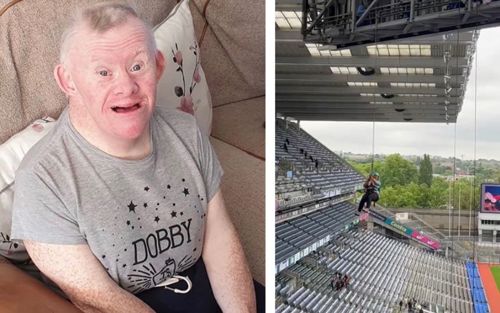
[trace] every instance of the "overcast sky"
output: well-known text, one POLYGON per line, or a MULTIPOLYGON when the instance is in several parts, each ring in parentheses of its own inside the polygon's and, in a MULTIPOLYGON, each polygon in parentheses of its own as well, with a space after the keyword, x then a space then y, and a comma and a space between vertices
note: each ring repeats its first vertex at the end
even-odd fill
MULTIPOLYGON (((481 30, 477 45, 476 55, 478 59, 477 84, 477 142, 476 159, 483 158, 500 160, 500 27, 481 30)), ((447 157, 454 155, 454 132, 455 124, 417 123, 397 123, 377 122, 375 126, 375 154, 382 154, 399 153, 405 155, 421 155, 425 153, 447 157)), ((372 122, 311 122, 301 121, 301 126, 308 132, 332 150, 357 153, 372 154, 372 122)), ((457 135, 456 140, 456 154, 457 158, 473 159, 474 124, 475 60, 473 64, 467 87, 462 110, 459 114, 456 126, 457 135)))

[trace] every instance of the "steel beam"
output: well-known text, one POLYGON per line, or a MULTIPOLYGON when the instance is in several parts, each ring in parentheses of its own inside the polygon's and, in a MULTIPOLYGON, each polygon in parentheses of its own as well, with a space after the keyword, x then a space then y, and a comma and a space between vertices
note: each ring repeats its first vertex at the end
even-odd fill
POLYGON ((444 105, 446 100, 451 105, 456 105, 462 102, 462 97, 454 97, 448 98, 443 96, 433 97, 418 97, 398 96, 388 99, 378 96, 363 96, 357 95, 353 96, 339 95, 328 96, 322 95, 296 95, 282 94, 280 95, 276 95, 276 104, 278 105, 282 102, 296 103, 303 106, 304 104, 311 105, 315 103, 332 104, 341 102, 348 103, 368 103, 374 101, 381 101, 397 103, 439 103, 444 105))
MULTIPOLYGON (((426 75, 420 74, 410 75, 402 74, 398 75, 378 74, 367 76, 357 74, 353 75, 345 74, 308 74, 276 73, 276 85, 286 85, 289 83, 300 83, 313 82, 319 85, 326 85, 330 83, 339 83, 351 81, 362 82, 376 82, 385 83, 396 82, 419 83, 428 83, 443 84, 444 80, 443 75, 426 75)), ((463 75, 452 75, 450 82, 458 88, 460 84, 464 82, 464 78, 463 75)))
MULTIPOLYGON (((444 104, 430 103, 421 103, 389 104, 372 104, 368 102, 370 101, 353 103, 346 102, 326 103, 328 102, 313 103, 315 102, 307 103, 300 103, 288 101, 280 101, 276 103, 277 112, 282 112, 280 111, 285 109, 306 110, 314 110, 335 108, 344 109, 349 109, 356 108, 360 109, 369 107, 370 108, 388 108, 386 107, 394 108, 417 109, 435 109, 440 108, 444 110, 444 104)), ((459 106, 450 104, 448 107, 449 110, 454 110, 459 106)))
MULTIPOLYGON (((378 57, 376 58, 368 56, 364 57, 360 56, 354 56, 350 57, 276 57, 276 69, 279 73, 280 67, 289 65, 298 66, 335 66, 374 67, 393 67, 397 65, 399 67, 419 67, 446 68, 442 57, 403 57, 399 56, 389 57, 378 57)), ((449 60, 453 68, 459 67, 464 68, 468 67, 468 61, 464 58, 459 58, 453 57, 449 60)))
MULTIPOLYGON (((357 95, 361 93, 371 93, 378 94, 382 93, 387 94, 423 94, 445 96, 445 91, 441 88, 409 88, 387 87, 353 87, 343 86, 339 87, 335 86, 276 86, 276 95, 287 94, 292 95, 350 95, 348 94, 357 95)), ((455 88, 450 93, 451 96, 460 96, 461 92, 455 88)))
MULTIPOLYGON (((398 112, 393 109, 375 109, 367 107, 366 109, 334 109, 336 108, 328 109, 323 109, 320 111, 308 110, 310 111, 300 110, 293 110, 285 109, 278 112, 283 115, 303 115, 316 113, 317 114, 323 113, 326 114, 358 114, 369 115, 373 113, 383 113, 387 115, 396 116, 404 115, 423 116, 440 116, 441 114, 445 115, 446 114, 444 110, 425 110, 427 111, 413 109, 413 110, 408 109, 402 112, 398 112)), ((448 110, 448 115, 455 115, 458 113, 455 111, 448 110)))
MULTIPOLYGON (((418 36, 410 38, 406 38, 396 39, 389 44, 451 44, 456 45, 456 39, 445 39, 443 35, 429 34, 431 35, 418 36)), ((276 42, 287 41, 298 41, 303 42, 303 37, 298 29, 296 30, 276 30, 275 37, 276 42)), ((469 30, 458 30, 459 34, 459 44, 474 44, 472 32, 469 30)), ((451 33, 456 34, 457 30, 451 33)))
POLYGON ((426 123, 456 123, 456 115, 450 115, 447 122, 444 115, 422 115, 420 116, 390 115, 382 113, 366 114, 334 114, 312 113, 308 114, 304 114, 286 115, 287 117, 291 117, 299 120, 306 121, 349 121, 370 122, 374 121, 379 122, 410 122, 415 123, 415 122, 426 123), (412 119, 408 121, 406 121, 405 118, 412 119))
POLYGON ((275 10, 278 11, 302 11, 302 6, 303 0, 277 0, 275 4, 275 10))

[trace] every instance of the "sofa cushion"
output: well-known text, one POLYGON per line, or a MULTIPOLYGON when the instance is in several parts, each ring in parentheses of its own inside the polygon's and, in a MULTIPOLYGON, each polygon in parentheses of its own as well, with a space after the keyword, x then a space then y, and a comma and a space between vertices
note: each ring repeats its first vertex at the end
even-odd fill
POLYGON ((195 116, 200 127, 206 134, 210 134, 212 114, 211 99, 201 62, 200 50, 195 35, 192 17, 189 7, 189 0, 184 0, 175 7, 170 15, 161 23, 155 29, 155 36, 158 49, 164 54, 166 61, 166 67, 157 89, 157 105, 172 107, 191 114, 195 116))
POLYGON ((214 119, 212 136, 241 149, 261 159, 265 159, 265 129, 264 125, 265 119, 265 97, 259 97, 225 105, 214 108, 214 119))
POLYGON ((10 241, 10 237, 12 214, 12 203, 14 194, 15 178, 15 172, 19 166, 24 156, 34 144, 49 132, 55 124, 53 118, 44 118, 46 119, 36 121, 22 131, 12 137, 0 146, 0 255, 15 261, 25 261, 29 258, 22 243, 10 241))
POLYGON ((264 208, 265 190, 265 162, 252 156, 245 152, 219 140, 212 138, 211 142, 214 147, 225 173, 222 180, 221 188, 225 201, 228 212, 239 234, 253 277, 261 284, 265 285, 265 212, 264 208))
MULTIPOLYGON (((202 63, 211 93, 213 107, 261 96, 265 94, 263 86, 265 77, 263 68, 261 69, 258 62, 253 65, 254 59, 248 59, 243 62, 248 65, 243 68, 238 66, 235 59, 232 59, 228 50, 232 47, 224 47, 219 40, 213 31, 210 24, 206 24, 207 26, 204 33, 205 23, 201 9, 195 5, 191 5, 191 10, 195 27, 197 32, 201 30, 202 34, 197 35, 200 42, 201 52, 203 56, 202 63), (254 65, 256 69, 262 70, 259 83, 249 82, 244 71, 254 65)), ((264 39, 259 44, 264 52, 264 39)), ((228 46, 241 44, 235 41, 228 46)), ((264 61, 264 55, 262 54, 260 63, 264 61)))
POLYGON ((214 36, 226 52, 229 60, 241 75, 242 79, 251 87, 261 91, 261 95, 264 94, 265 84, 265 1, 254 1, 250 2, 243 0, 234 0, 230 1, 218 0, 194 0, 194 3, 197 7, 204 15, 214 36))

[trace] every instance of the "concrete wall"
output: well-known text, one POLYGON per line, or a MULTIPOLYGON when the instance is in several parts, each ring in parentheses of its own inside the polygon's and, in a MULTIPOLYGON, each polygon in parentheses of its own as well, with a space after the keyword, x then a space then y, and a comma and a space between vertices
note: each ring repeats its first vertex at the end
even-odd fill
MULTIPOLYGON (((458 210, 454 210, 452 213, 452 217, 450 221, 449 214, 448 210, 426 209, 389 209, 395 213, 403 213, 410 212, 416 214, 426 222, 430 224, 431 226, 444 233, 448 235, 449 226, 450 222, 451 224, 453 228, 452 233, 456 233, 458 228, 459 218, 458 210)), ((462 231, 467 231, 468 235, 469 223, 469 212, 461 210, 460 219, 460 223, 462 231)), ((477 226, 477 215, 474 211, 471 220, 471 227, 473 231, 477 226)), ((462 235, 466 235, 463 232, 462 235)))

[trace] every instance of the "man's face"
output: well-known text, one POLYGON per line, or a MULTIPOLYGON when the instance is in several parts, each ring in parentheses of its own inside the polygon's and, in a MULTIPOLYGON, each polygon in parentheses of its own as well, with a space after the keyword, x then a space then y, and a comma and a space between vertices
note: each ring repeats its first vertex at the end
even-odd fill
POLYGON ((139 138, 147 127, 155 105, 156 85, 163 68, 163 58, 159 52, 151 52, 148 43, 147 33, 142 23, 136 19, 130 17, 127 22, 104 33, 93 32, 83 29, 73 37, 73 45, 68 54, 69 81, 73 84, 74 90, 69 93, 72 105, 77 106, 75 116, 71 116, 74 122, 97 136, 106 139, 133 140, 139 138))

